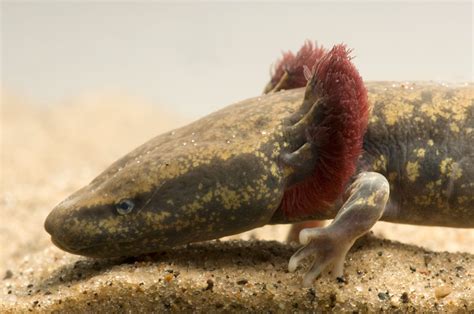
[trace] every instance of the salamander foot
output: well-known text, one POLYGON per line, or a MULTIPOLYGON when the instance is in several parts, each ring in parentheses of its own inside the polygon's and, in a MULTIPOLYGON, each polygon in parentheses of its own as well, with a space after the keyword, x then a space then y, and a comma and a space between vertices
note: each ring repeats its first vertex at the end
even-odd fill
POLYGON ((373 225, 379 220, 383 213, 389 197, 389 183, 383 175, 373 172, 365 172, 358 175, 347 191, 347 199, 331 224, 323 228, 310 228, 301 230, 299 237, 300 243, 305 246, 300 249, 291 257, 288 267, 290 272, 294 272, 300 264, 302 260, 310 256, 314 256, 314 260, 310 270, 304 275, 303 282, 304 287, 311 286, 315 278, 319 276, 324 270, 329 270, 334 277, 342 277, 344 262, 347 253, 357 239, 370 230, 373 225))
POLYGON ((314 261, 309 271, 304 275, 303 282, 303 286, 308 287, 312 286, 313 282, 323 271, 327 270, 335 278, 343 276, 343 267, 345 258, 347 253, 353 244, 355 240, 345 239, 341 239, 338 235, 327 228, 311 228, 302 230, 299 237, 300 241, 304 246, 295 253, 290 259, 288 268, 290 272, 294 272, 304 259, 310 256, 314 256, 314 261))

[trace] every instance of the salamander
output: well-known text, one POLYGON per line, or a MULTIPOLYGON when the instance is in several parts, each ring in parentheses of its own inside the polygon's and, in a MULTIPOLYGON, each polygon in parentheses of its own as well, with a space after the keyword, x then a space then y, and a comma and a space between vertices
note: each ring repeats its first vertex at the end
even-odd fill
POLYGON ((277 65, 264 94, 226 107, 185 126, 155 137, 116 161, 87 185, 57 205, 47 217, 45 227, 55 245, 70 253, 94 257, 130 256, 157 251, 188 243, 213 239, 238 233, 268 224, 334 219, 327 227, 309 228, 300 231, 299 238, 303 246, 289 260, 289 270, 294 271, 305 257, 314 256, 314 262, 304 277, 303 284, 309 287, 322 271, 331 270, 334 277, 342 276, 345 256, 355 240, 367 232, 379 220, 401 223, 469 228, 474 227, 474 89, 473 83, 448 86, 431 82, 402 84, 390 82, 364 82, 351 61, 350 52, 345 45, 336 45, 329 51, 307 42, 297 54, 286 53, 277 65))

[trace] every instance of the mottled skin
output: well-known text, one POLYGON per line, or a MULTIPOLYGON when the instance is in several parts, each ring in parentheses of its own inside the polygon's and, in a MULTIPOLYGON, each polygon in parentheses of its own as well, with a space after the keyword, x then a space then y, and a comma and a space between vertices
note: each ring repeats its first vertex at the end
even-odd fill
MULTIPOLYGON (((269 223, 289 222, 276 212, 286 177, 277 160, 285 148, 291 146, 291 139, 286 138, 282 132, 285 124, 301 105, 304 89, 297 89, 249 99, 223 109, 182 128, 156 137, 117 161, 88 185, 71 196, 57 207, 48 219, 47 226, 50 231, 61 228, 63 232, 54 232, 56 242, 75 253, 91 255, 133 254, 156 250, 161 247, 214 238, 246 230, 269 223), (117 215, 115 205, 119 200, 129 198, 137 201, 134 217, 117 215), (136 250, 129 252, 121 249, 112 254, 114 243, 131 240, 131 232, 142 239, 134 243, 136 250)), ((390 208, 381 219, 395 222, 462 227, 474 227, 474 109, 472 97, 474 89, 472 84, 457 88, 448 88, 439 84, 417 83, 407 88, 389 82, 367 83, 373 111, 364 141, 365 152, 359 162, 359 171, 375 171, 385 176, 391 184, 390 208)), ((330 212, 319 212, 307 218, 325 219, 334 217, 338 209, 337 203, 330 212)))
MULTIPOLYGON (((474 84, 462 84, 447 86, 438 83, 420 82, 407 83, 389 82, 366 82, 370 102, 373 107, 363 145, 364 151, 358 163, 356 174, 370 171, 382 174, 390 184, 390 198, 381 220, 409 224, 470 228, 474 226, 474 84)), ((345 198, 342 195, 340 200, 327 212, 318 211, 306 218, 323 219, 333 219, 345 198)), ((285 217, 275 215, 273 222, 287 222, 285 217)))
POLYGON ((383 174, 390 183, 390 199, 382 219, 388 221, 413 224, 473 228, 474 224, 474 84, 447 87, 439 84, 422 83, 410 84, 374 84, 368 84, 369 100, 374 105, 373 114, 369 121, 369 127, 364 139, 364 153, 359 164, 359 170, 373 171, 383 174))
POLYGON ((283 149, 289 146, 289 139, 285 138, 282 130, 286 120, 302 103, 302 89, 246 100, 218 111, 184 127, 156 137, 133 151, 113 164, 87 186, 72 195, 56 207, 48 217, 45 226, 56 245, 72 253, 93 256, 129 255, 155 251, 161 248, 233 234, 267 224, 278 207, 284 187, 285 176, 277 161, 283 149), (123 199, 134 199, 135 209, 128 215, 117 215, 116 204, 123 199))
POLYGON ((328 227, 302 230, 299 240, 306 245, 291 258, 289 268, 293 271, 307 255, 315 255, 315 263, 304 279, 307 286, 323 270, 332 264, 336 276, 342 275, 342 267, 346 253, 356 239, 369 230, 377 220, 415 224, 460 227, 474 227, 474 122, 473 84, 449 87, 433 83, 418 83, 405 86, 388 82, 366 83, 373 109, 363 143, 364 152, 357 163, 357 171, 347 184, 346 192, 324 208, 314 208, 309 214, 288 216, 280 207, 285 189, 303 179, 314 166, 314 150, 301 150, 306 141, 304 122, 312 119, 312 110, 321 104, 310 97, 304 88, 282 91, 246 100, 227 107, 184 127, 156 137, 136 149, 113 164, 89 184, 58 205, 47 218, 45 226, 57 246, 71 253, 96 257, 104 257, 141 254, 187 243, 212 239, 237 233, 270 223, 287 223, 312 219, 336 218, 328 227), (135 206, 128 214, 119 214, 116 207, 124 200, 131 200, 135 206))

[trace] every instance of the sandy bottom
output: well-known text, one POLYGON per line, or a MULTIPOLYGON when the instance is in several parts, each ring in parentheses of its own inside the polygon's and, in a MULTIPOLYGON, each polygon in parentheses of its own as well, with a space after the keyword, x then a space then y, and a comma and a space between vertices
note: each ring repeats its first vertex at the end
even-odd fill
POLYGON ((474 310, 474 289, 472 284, 474 275, 474 256, 467 253, 436 253, 371 237, 365 237, 358 241, 348 254, 345 267, 346 276, 338 281, 326 275, 316 280, 312 288, 301 287, 301 277, 308 265, 292 274, 287 271, 287 261, 298 246, 266 241, 216 241, 194 244, 155 254, 130 258, 105 259, 97 260, 74 256, 51 247, 23 259, 1 286, 0 312, 53 311, 72 312, 109 313, 183 311, 204 312, 286 312, 318 310, 340 312, 356 311, 369 312, 392 311, 408 312, 453 312, 466 313, 474 310))
MULTIPOLYGON (((2 215, 0 227, 0 274, 2 278, 19 267, 25 258, 30 259, 37 254, 51 254, 66 262, 71 262, 78 258, 60 253, 53 248, 43 227, 44 219, 54 205, 87 183, 114 160, 154 136, 183 124, 188 121, 164 110, 124 96, 92 95, 75 100, 61 106, 39 107, 24 99, 2 94, 1 135, 1 157, 0 208, 2 215)), ((373 230, 376 236, 416 245, 435 251, 463 252, 474 253, 474 230, 429 227, 407 226, 384 223, 377 223, 373 230)), ((235 239, 254 239, 284 241, 287 235, 288 226, 269 226, 231 237, 235 239)), ((284 246, 277 242, 250 242, 267 249, 282 250, 284 259, 289 258, 291 246, 284 246)), ((472 271, 474 260, 472 258, 464 263, 463 267, 472 271)), ((260 254, 258 249, 250 250, 245 254, 260 254)), ((226 272, 233 277, 235 269, 231 267, 226 272)), ((288 275, 284 274, 281 280, 286 280, 288 275)), ((257 267, 268 267, 266 263, 262 264, 257 267)), ((1 294, 8 290, 4 285, 1 294)), ((241 277, 249 277, 243 272, 241 277)))

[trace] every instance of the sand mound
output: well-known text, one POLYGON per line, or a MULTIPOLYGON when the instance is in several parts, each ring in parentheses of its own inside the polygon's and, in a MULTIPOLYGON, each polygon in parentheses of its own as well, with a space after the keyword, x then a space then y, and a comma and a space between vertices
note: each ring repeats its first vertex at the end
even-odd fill
POLYGON ((429 252, 417 247, 366 237, 356 243, 348 256, 344 280, 337 280, 325 275, 316 280, 314 288, 304 288, 300 287, 302 268, 293 274, 287 272, 287 261, 297 247, 274 242, 250 241, 212 242, 197 244, 141 257, 98 260, 69 255, 51 247, 37 254, 27 256, 3 283, 4 294, 0 298, 2 305, 0 310, 5 312, 33 310, 79 312, 159 312, 167 310, 178 311, 296 311, 317 309, 332 311, 421 311, 425 310, 467 312, 474 310, 474 289, 472 285, 474 274, 474 255, 463 253, 439 253, 429 252))

